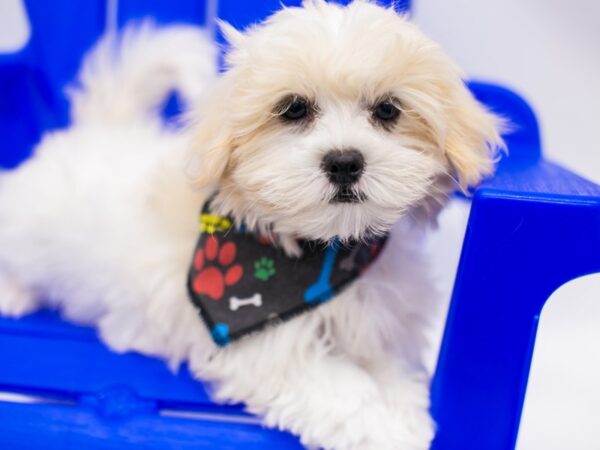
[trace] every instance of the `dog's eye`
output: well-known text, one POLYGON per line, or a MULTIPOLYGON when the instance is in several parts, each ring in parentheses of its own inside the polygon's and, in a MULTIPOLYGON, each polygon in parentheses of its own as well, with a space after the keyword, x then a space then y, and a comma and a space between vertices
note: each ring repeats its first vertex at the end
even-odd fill
POLYGON ((390 100, 386 100, 381 102, 376 105, 373 111, 373 115, 378 121, 383 122, 390 122, 394 121, 399 117, 400 113, 400 109, 394 105, 390 100))
POLYGON ((306 100, 302 99, 297 99, 291 102, 285 111, 282 115, 286 120, 291 121, 296 121, 301 120, 307 117, 309 113, 309 106, 306 100))

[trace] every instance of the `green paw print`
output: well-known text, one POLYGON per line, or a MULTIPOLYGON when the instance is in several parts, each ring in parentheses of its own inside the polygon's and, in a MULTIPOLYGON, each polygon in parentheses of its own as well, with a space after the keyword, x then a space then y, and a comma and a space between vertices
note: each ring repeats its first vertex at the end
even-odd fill
POLYGON ((254 274, 255 278, 264 281, 268 281, 270 277, 272 277, 276 272, 273 260, 265 257, 263 257, 258 260, 254 262, 255 273, 254 274))

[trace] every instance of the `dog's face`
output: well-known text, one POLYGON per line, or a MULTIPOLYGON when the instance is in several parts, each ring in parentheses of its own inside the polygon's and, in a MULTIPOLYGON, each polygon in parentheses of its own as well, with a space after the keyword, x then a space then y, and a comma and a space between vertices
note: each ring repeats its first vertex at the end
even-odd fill
POLYGON ((353 238, 387 231, 401 216, 443 201, 456 182, 465 187, 476 183, 493 169, 493 148, 500 143, 495 119, 475 101, 462 82, 460 72, 439 47, 393 11, 359 0, 346 7, 314 0, 299 8, 283 9, 264 24, 243 33, 224 27, 232 48, 227 57, 229 67, 204 106, 195 139, 196 169, 192 171, 197 187, 219 187, 218 202, 224 212, 232 213, 252 225, 271 224, 277 232, 310 239, 353 238))

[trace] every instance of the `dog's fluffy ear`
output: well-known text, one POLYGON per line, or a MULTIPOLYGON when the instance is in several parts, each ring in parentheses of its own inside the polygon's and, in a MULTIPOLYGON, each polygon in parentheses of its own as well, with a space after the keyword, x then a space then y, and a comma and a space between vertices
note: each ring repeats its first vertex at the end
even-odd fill
POLYGON ((211 188, 218 184, 225 172, 233 147, 232 128, 227 106, 227 99, 230 94, 228 87, 229 81, 225 74, 216 84, 215 88, 206 100, 200 113, 193 131, 190 153, 186 169, 186 173, 190 179, 194 187, 200 189, 211 188))
POLYGON ((463 190, 476 185, 485 177, 493 172, 498 151, 505 148, 500 132, 506 129, 504 120, 488 111, 473 96, 466 86, 460 82, 461 86, 452 90, 454 94, 452 100, 448 105, 447 116, 447 126, 445 136, 444 147, 445 153, 463 190))
MULTIPOLYGON (((198 189, 213 188, 223 178, 235 145, 231 111, 230 110, 231 100, 235 95, 234 91, 236 70, 230 70, 221 76, 203 103, 201 110, 195 119, 196 125, 193 135, 191 152, 186 169, 186 173, 191 180, 194 187, 198 189)), ((226 22, 219 20, 218 25, 229 46, 225 56, 226 64, 231 67, 239 65, 245 57, 244 47, 245 35, 226 22)))

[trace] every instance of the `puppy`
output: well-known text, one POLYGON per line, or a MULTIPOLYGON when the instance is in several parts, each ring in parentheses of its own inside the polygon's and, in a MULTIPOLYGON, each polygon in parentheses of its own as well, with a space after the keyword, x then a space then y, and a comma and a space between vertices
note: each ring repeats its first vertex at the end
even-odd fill
POLYGON ((461 72, 440 48, 394 11, 362 0, 345 6, 313 0, 298 8, 286 8, 244 33, 222 25, 229 43, 226 73, 214 81, 213 50, 199 31, 185 28, 158 30, 143 28, 122 38, 118 52, 114 40, 107 39, 84 65, 79 88, 72 93, 73 126, 45 137, 32 158, 15 171, 0 174, 0 313, 19 317, 42 306, 58 307, 67 319, 97 326, 104 342, 116 351, 137 351, 166 359, 173 368, 187 360, 194 375, 211 383, 216 401, 244 402, 250 412, 260 415, 266 425, 294 432, 306 446, 346 450, 427 449, 435 431, 429 415, 428 374, 423 365, 427 325, 435 313, 435 293, 428 275, 428 263, 419 241, 454 188, 473 186, 492 171, 495 150, 501 145, 497 119, 476 102, 461 80, 461 72), (288 257, 301 257, 300 240, 351 242, 392 232, 380 257, 353 283, 328 303, 219 349, 187 296, 186 278, 198 232, 197 215, 210 194, 216 211, 246 224, 249 232, 269 230, 288 257), (170 88, 178 88, 192 110, 190 125, 184 129, 164 128, 153 111, 170 88), (344 184, 332 177, 325 160, 334 157, 350 159, 357 175, 344 184))

